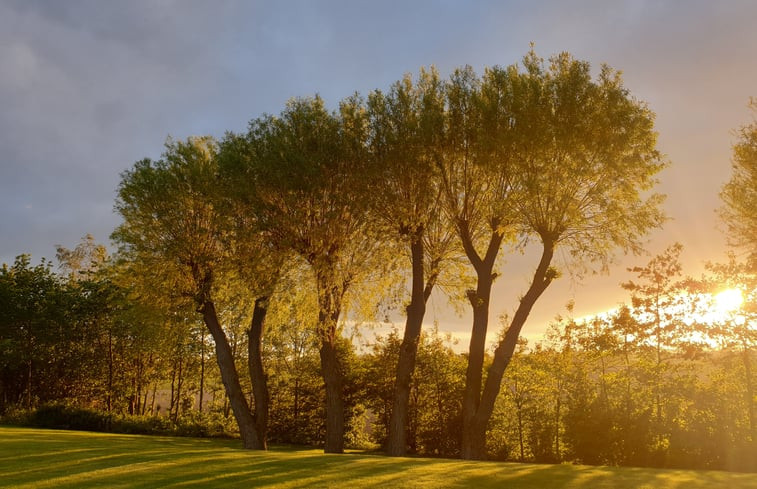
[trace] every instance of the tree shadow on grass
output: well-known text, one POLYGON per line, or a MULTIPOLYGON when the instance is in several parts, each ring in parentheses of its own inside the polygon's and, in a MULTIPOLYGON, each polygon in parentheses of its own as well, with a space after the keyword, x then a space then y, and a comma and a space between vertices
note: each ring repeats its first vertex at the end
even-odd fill
POLYGON ((0 486, 42 489, 101 487, 119 488, 156 487, 196 488, 221 487, 294 489, 319 487, 356 489, 365 488, 503 488, 513 489, 550 488, 599 489, 648 488, 652 489, 757 488, 757 475, 720 472, 560 465, 549 465, 414 458, 394 458, 373 454, 325 455, 320 450, 297 447, 275 447, 269 452, 242 450, 236 440, 173 438, 56 431, 3 429, 0 439, 0 486))

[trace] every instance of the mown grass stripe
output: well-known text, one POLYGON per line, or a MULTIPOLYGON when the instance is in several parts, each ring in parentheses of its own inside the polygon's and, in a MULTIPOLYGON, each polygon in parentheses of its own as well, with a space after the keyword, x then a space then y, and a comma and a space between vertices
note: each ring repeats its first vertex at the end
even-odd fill
POLYGON ((0 427, 0 487, 23 489, 54 489, 101 487, 124 489, 159 487, 176 488, 202 488, 206 487, 299 489, 320 487, 356 489, 373 488, 492 488, 525 489, 534 488, 613 489, 702 489, 706 488, 757 489, 757 475, 710 471, 664 470, 641 468, 598 467, 573 465, 549 465, 411 458, 390 458, 373 454, 350 453, 343 455, 325 455, 320 450, 278 446, 266 453, 239 449, 239 441, 138 436, 0 427))

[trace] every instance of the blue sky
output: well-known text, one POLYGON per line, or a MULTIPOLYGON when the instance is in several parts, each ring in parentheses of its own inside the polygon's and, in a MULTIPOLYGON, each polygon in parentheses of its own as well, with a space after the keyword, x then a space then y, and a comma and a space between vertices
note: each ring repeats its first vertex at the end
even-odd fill
MULTIPOLYGON (((227 130, 243 130, 251 117, 279 111, 290 97, 320 93, 331 106, 352 93, 386 87, 404 74, 434 63, 445 76, 458 66, 470 64, 479 72, 486 66, 516 63, 533 43, 542 57, 565 50, 597 67, 604 62, 623 72, 627 87, 656 113, 660 147, 672 164, 661 176, 660 190, 669 196, 664 207, 673 220, 650 236, 650 252, 657 253, 676 240, 684 243, 686 268, 698 274, 704 261, 722 259, 726 248, 715 214, 720 186, 729 178, 733 130, 751 119, 746 106, 750 96, 757 96, 757 2, 746 0, 700 1, 646 0, 460 1, 141 1, 5 1, 0 2, 0 262, 10 262, 21 252, 54 259, 56 243, 72 248, 86 232, 105 243, 118 220, 111 210, 120 173, 143 157, 159 157, 166 136, 221 135, 227 130)), ((624 267, 647 262, 647 258, 621 258, 609 277, 590 277, 578 283, 566 278, 552 287, 533 312, 533 329, 560 312, 567 300, 575 299, 579 315, 613 306, 625 296, 618 284, 628 278, 624 267)), ((495 291, 494 315, 511 310, 533 267, 528 255, 509 260, 495 291)), ((440 297, 434 315, 451 330, 468 320, 449 316, 440 297)))

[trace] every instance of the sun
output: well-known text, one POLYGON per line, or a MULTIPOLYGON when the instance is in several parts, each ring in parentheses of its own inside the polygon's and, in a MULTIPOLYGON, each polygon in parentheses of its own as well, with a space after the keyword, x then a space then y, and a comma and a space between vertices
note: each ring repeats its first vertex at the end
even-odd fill
POLYGON ((714 306, 716 313, 722 317, 737 310, 743 302, 743 297, 741 291, 738 289, 733 288, 731 289, 727 289, 720 292, 714 296, 714 306))

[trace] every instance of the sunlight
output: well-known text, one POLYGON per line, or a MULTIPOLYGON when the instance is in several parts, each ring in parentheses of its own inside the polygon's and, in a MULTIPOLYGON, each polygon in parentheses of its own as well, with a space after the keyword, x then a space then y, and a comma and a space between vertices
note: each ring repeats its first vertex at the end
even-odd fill
POLYGON ((738 309, 743 302, 743 297, 741 291, 736 288, 723 290, 714 297, 714 305, 716 310, 721 316, 732 312, 738 309))

